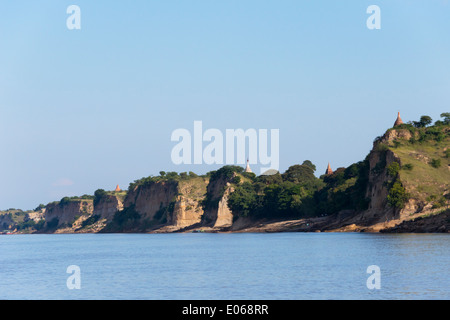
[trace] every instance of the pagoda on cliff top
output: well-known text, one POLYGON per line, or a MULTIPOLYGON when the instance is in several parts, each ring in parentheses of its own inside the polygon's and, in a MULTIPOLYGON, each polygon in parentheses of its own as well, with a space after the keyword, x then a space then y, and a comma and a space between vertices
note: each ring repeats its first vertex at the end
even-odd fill
POLYGON ((251 173, 252 171, 249 164, 249 160, 247 160, 247 164, 246 167, 245 172, 247 172, 251 173))
POLYGON ((398 126, 404 123, 401 118, 400 116, 400 112, 398 112, 398 115, 396 120, 394 124, 394 127, 398 126))
POLYGON ((330 175, 333 174, 333 170, 332 170, 329 162, 328 165, 327 169, 325 173, 326 175, 330 175))

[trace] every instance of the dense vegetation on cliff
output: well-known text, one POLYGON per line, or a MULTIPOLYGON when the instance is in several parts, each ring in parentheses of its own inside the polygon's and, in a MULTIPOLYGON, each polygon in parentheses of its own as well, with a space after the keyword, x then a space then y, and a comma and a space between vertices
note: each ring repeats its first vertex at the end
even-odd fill
POLYGON ((367 201, 364 196, 367 180, 367 161, 354 164, 348 168, 340 168, 330 175, 324 175, 318 178, 314 175, 316 167, 307 159, 302 165, 293 165, 283 174, 278 173, 274 175, 257 177, 252 182, 248 182, 238 186, 231 196, 228 203, 233 212, 238 216, 256 218, 298 218, 328 215, 346 209, 364 209, 367 205, 367 201))
POLYGON ((373 152, 377 152, 380 160, 371 170, 368 158, 346 168, 339 168, 331 174, 315 178, 314 173, 316 168, 309 160, 300 165, 291 166, 284 174, 256 177, 253 181, 238 185, 228 201, 230 207, 236 216, 257 218, 301 218, 334 214, 344 210, 360 212, 368 209, 371 199, 368 191, 370 175, 385 174, 383 187, 387 188, 387 205, 396 210, 403 209, 409 199, 432 203, 433 208, 448 206, 449 195, 448 188, 450 180, 450 113, 443 113, 442 118, 433 125, 430 117, 422 116, 420 120, 397 126, 376 139, 373 152), (386 153, 389 149, 398 160, 391 163, 386 163, 386 153), (388 138, 393 134, 393 138, 388 138))
POLYGON ((231 209, 236 216, 259 218, 268 218, 277 217, 282 218, 306 216, 310 216, 315 214, 315 208, 314 193, 323 186, 322 180, 314 176, 316 168, 310 161, 306 161, 301 165, 296 165, 292 166, 283 174, 277 173, 273 175, 256 177, 251 181, 237 185, 235 190, 230 196, 228 203, 231 209))

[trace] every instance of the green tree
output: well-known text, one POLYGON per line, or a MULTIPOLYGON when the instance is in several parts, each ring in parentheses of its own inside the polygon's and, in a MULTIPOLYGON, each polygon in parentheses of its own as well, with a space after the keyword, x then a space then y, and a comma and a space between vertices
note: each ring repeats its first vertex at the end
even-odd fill
POLYGON ((254 216, 258 214, 258 196, 253 185, 249 182, 245 182, 238 187, 236 189, 229 197, 228 204, 233 211, 234 212, 238 213, 238 215, 246 217, 251 215, 254 216))
POLYGON ((191 178, 195 178, 199 176, 195 173, 191 171, 189 171, 189 175, 191 178))
POLYGON ((432 122, 432 118, 428 116, 425 115, 420 118, 420 122, 423 128, 424 127, 425 127, 431 124, 432 122))
POLYGON ((107 195, 107 192, 103 189, 97 189, 94 193, 94 202, 93 200, 94 206, 95 206, 99 203, 101 199, 107 195))
POLYGON ((427 126, 432 123, 432 118, 428 116, 424 115, 424 117, 423 115, 417 123, 417 121, 413 121, 413 125, 418 128, 422 128, 427 126))
POLYGON ((442 118, 443 118, 443 122, 446 124, 450 124, 450 112, 445 112, 447 113, 443 113, 439 116, 442 118))
POLYGON ((184 180, 185 180, 189 177, 188 176, 187 172, 182 172, 179 174, 181 179, 184 180))
POLYGON ((407 201, 409 197, 405 189, 402 184, 398 181, 393 184, 393 185, 390 189, 387 196, 388 202, 390 206, 398 209, 402 209, 407 201))
POLYGON ((288 168, 285 173, 281 174, 284 181, 287 181, 295 183, 302 183, 310 181, 315 181, 313 180, 317 179, 314 175, 314 170, 308 165, 303 165, 294 165, 288 168))
POLYGON ((310 167, 313 171, 314 173, 316 170, 316 166, 309 160, 305 160, 302 165, 310 167))
POLYGON ((66 205, 70 202, 70 198, 68 197, 64 197, 60 200, 59 205, 60 207, 64 207, 66 205))
POLYGON ((39 206, 35 208, 34 212, 35 211, 39 211, 45 208, 45 205, 43 204, 39 204, 39 206))

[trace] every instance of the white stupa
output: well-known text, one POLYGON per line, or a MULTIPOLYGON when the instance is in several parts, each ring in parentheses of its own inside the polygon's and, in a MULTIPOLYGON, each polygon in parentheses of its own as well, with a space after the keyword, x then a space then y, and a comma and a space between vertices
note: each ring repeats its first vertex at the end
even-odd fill
POLYGON ((249 160, 247 160, 247 164, 246 167, 245 172, 249 172, 252 173, 252 171, 249 164, 249 160))

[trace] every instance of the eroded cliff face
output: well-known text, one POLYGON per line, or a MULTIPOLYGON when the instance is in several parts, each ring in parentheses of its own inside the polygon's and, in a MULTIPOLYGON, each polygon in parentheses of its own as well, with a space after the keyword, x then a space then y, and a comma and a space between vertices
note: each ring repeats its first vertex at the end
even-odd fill
POLYGON ((395 161, 399 162, 399 159, 389 150, 377 150, 378 145, 375 145, 368 158, 369 162, 369 181, 366 193, 366 198, 370 199, 370 202, 368 210, 364 211, 361 216, 361 220, 367 225, 384 221, 396 218, 398 214, 395 209, 389 206, 387 198, 388 194, 388 189, 389 177, 387 173, 387 167, 395 161))
POLYGON ((175 202, 173 212, 168 214, 167 222, 168 224, 178 228, 183 228, 199 224, 201 222, 204 212, 202 205, 203 199, 206 192, 207 180, 200 178, 196 178, 185 181, 180 181, 178 184, 178 195, 175 202))
POLYGON ((221 229, 232 226, 233 221, 233 215, 227 204, 228 198, 233 189, 230 183, 224 178, 219 178, 211 183, 207 177, 197 177, 176 181, 159 181, 147 183, 136 187, 128 193, 127 197, 124 203, 124 208, 131 207, 140 215, 140 221, 142 225, 150 225, 145 231, 160 232, 173 232, 195 228, 221 229), (205 199, 208 199, 207 204, 205 204, 205 199))
POLYGON ((159 182, 152 182, 144 185, 138 186, 133 190, 129 191, 124 203, 124 207, 129 207, 133 205, 136 212, 140 214, 142 220, 153 220, 156 213, 164 208, 168 207, 171 203, 175 201, 178 194, 178 183, 175 181, 163 181, 159 182))
POLYGON ((113 195, 106 195, 100 199, 95 205, 93 214, 99 216, 99 219, 104 219, 108 222, 112 220, 116 212, 122 210, 124 206, 122 201, 120 197, 113 195))
POLYGON ((233 223, 233 214, 231 210, 228 205, 228 200, 231 193, 234 192, 234 188, 229 185, 228 183, 225 191, 218 204, 216 219, 214 224, 214 228, 224 228, 231 227, 233 223))
POLYGON ((221 177, 216 180, 209 183, 207 189, 207 196, 208 202, 206 206, 204 220, 205 225, 215 228, 222 228, 231 227, 233 223, 233 216, 232 212, 228 206, 228 200, 229 196, 234 190, 230 182, 230 180, 225 177, 221 177))
POLYGON ((124 203, 124 208, 133 206, 134 210, 140 215, 141 222, 151 225, 150 229, 159 228, 164 228, 163 231, 177 231, 181 229, 200 224, 204 213, 202 205, 206 191, 208 180, 202 177, 196 177, 178 181, 158 181, 145 184, 137 187, 129 193, 124 203))
POLYGON ((93 212, 94 207, 93 204, 93 200, 82 200, 72 200, 65 203, 57 202, 48 204, 46 207, 45 213, 44 215, 47 227, 50 225, 57 228, 61 228, 72 225, 75 222, 82 217, 90 216, 93 212))

